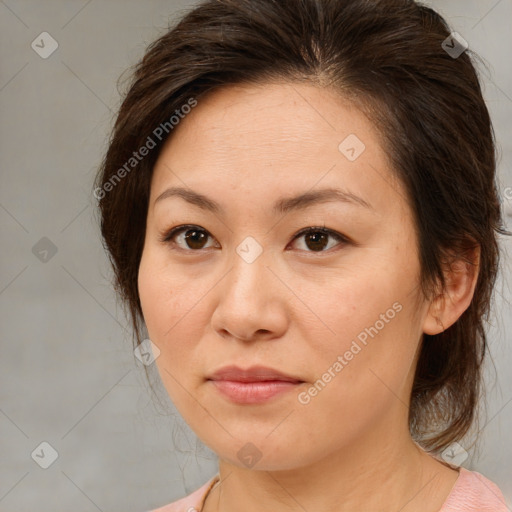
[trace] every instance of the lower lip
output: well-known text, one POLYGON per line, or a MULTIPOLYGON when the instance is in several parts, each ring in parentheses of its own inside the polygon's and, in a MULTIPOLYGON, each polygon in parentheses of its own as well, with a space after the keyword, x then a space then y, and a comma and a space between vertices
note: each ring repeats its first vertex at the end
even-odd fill
POLYGON ((252 382, 245 382, 221 380, 213 380, 211 381, 220 392, 234 402, 242 404, 252 404, 264 402, 269 399, 277 395, 295 388, 301 383, 299 382, 272 381, 252 382))

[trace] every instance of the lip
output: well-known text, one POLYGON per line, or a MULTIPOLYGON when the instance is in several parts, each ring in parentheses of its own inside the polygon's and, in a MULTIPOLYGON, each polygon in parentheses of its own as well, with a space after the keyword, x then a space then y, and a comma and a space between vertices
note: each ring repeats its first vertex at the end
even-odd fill
POLYGON ((302 381, 298 378, 268 367, 256 365, 246 369, 241 368, 233 365, 229 365, 221 368, 208 377, 208 380, 226 380, 246 383, 268 381, 276 381, 297 383, 302 381))
POLYGON ((289 375, 274 369, 262 366, 254 366, 244 370, 235 366, 225 366, 212 374, 208 379, 214 385, 216 389, 232 401, 239 404, 254 404, 264 402, 275 396, 294 389, 304 382, 294 376, 289 375))

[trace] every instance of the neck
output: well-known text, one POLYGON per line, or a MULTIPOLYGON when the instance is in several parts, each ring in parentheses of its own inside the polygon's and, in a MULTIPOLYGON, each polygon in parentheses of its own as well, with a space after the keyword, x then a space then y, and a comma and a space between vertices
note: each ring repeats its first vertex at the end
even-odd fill
POLYGON ((307 510, 321 510, 327 512, 359 512, 363 510, 413 512, 438 512, 454 484, 458 473, 427 454, 411 439, 408 430, 400 436, 394 430, 385 438, 375 433, 359 443, 352 443, 307 466, 292 469, 267 471, 242 468, 223 459, 219 460, 220 483, 208 495, 203 512, 259 512, 271 510, 280 510, 288 512, 303 512, 307 510))

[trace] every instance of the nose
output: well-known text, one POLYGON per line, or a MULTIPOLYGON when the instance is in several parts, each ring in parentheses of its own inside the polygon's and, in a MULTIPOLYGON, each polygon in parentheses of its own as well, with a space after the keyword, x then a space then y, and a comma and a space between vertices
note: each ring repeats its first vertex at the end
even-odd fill
POLYGON ((264 252, 257 258, 252 263, 237 254, 231 259, 232 266, 217 287, 216 306, 211 319, 213 329, 223 338, 231 338, 246 341, 251 341, 257 339, 269 339, 281 337, 286 331, 288 323, 287 305, 290 301, 290 293, 276 275, 276 265, 272 265, 271 255, 264 252))

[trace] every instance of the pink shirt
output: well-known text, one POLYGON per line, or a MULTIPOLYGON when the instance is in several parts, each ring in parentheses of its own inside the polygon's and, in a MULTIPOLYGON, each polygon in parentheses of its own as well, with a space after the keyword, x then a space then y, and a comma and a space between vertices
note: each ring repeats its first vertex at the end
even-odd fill
MULTIPOLYGON (((502 493, 496 485, 479 473, 460 467, 459 475, 451 491, 439 512, 510 512, 502 493)), ((198 489, 184 498, 149 512, 201 512, 204 502, 209 491, 220 479, 218 473, 198 489)))

